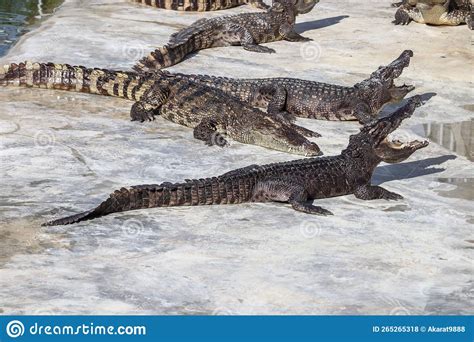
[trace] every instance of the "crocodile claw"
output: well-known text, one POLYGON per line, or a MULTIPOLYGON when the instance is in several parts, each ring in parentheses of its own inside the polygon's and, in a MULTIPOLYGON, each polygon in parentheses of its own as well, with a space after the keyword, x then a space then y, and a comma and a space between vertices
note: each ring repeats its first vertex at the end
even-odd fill
POLYGON ((384 192, 381 198, 382 199, 389 200, 399 200, 403 199, 403 196, 398 194, 394 192, 393 192, 388 191, 384 192))

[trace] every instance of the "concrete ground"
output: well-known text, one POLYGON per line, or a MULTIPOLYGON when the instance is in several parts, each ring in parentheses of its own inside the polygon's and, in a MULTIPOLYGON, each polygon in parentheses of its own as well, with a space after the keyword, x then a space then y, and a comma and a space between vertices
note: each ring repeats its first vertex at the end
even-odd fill
MULTIPOLYGON (((472 32, 465 27, 433 27, 417 24, 401 27, 391 25, 394 12, 389 1, 352 1, 322 0, 311 13, 298 18, 297 31, 315 40, 308 43, 275 42, 267 45, 278 52, 272 55, 260 55, 235 47, 205 50, 169 70, 239 77, 289 76, 349 85, 364 79, 380 65, 387 64, 405 49, 414 49, 414 60, 399 81, 416 85, 416 92, 432 98, 394 134, 406 138, 427 136, 433 143, 400 165, 379 165, 372 181, 405 196, 400 202, 366 202, 347 196, 317 202, 334 213, 333 217, 314 217, 299 213, 282 204, 264 204, 143 210, 117 214, 71 226, 40 228, 43 221, 94 207, 112 191, 122 186, 206 177, 251 164, 292 160, 295 156, 233 142, 228 149, 210 148, 193 139, 191 130, 161 119, 143 124, 129 121, 130 101, 57 91, 0 88, 0 182, 0 312, 7 314, 474 314, 473 247, 473 167, 472 160, 474 104, 472 32)), ((126 69, 155 46, 163 45, 171 34, 202 17, 252 11, 248 6, 215 13, 180 13, 149 8, 124 1, 102 0, 67 0, 54 16, 21 40, 0 63, 32 60, 126 69)), ((300 124, 324 134, 316 140, 327 155, 339 153, 358 126, 352 123, 299 120, 300 124)))

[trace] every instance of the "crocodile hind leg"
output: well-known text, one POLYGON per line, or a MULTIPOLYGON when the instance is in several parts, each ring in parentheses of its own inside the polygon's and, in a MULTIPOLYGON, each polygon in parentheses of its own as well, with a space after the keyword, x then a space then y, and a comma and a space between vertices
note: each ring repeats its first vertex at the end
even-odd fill
POLYGON ((238 37, 238 42, 234 41, 235 40, 225 42, 231 45, 235 45, 239 43, 245 50, 260 53, 273 53, 277 52, 274 49, 259 45, 256 42, 249 30, 243 26, 235 24, 227 24, 223 26, 222 31, 226 33, 230 36, 234 35, 238 37))
POLYGON ((408 5, 404 5, 400 7, 399 7, 396 13, 395 14, 395 19, 392 23, 396 25, 408 25, 412 19, 413 21, 420 23, 425 23, 423 16, 420 10, 415 7, 412 7, 408 5))
POLYGON ((287 111, 286 110, 287 96, 287 92, 284 87, 274 86, 262 86, 258 91, 258 98, 265 99, 265 102, 268 103, 267 108, 267 112, 272 115, 274 115, 281 119, 290 123, 296 121, 296 117, 287 111))
POLYGON ((396 200, 403 199, 403 196, 393 192, 391 192, 379 186, 365 185, 359 187, 355 190, 354 194, 358 199, 367 200, 383 199, 388 200, 396 200))
POLYGON ((254 190, 253 201, 265 201, 286 202, 290 204, 294 210, 309 214, 326 216, 329 215, 333 215, 331 212, 321 207, 312 205, 308 200, 308 194, 302 185, 294 184, 279 180, 270 180, 258 183, 254 190))
POLYGON ((289 126, 300 134, 306 137, 321 137, 321 134, 305 128, 294 124, 296 117, 292 114, 287 111, 286 112, 287 92, 284 87, 272 86, 264 86, 259 89, 259 95, 268 100, 268 104, 267 111, 270 114, 276 116, 280 120, 288 124, 289 126))
POLYGON ((216 120, 208 117, 201 120, 201 122, 194 128, 193 135, 195 139, 201 140, 205 142, 209 146, 218 145, 216 146, 222 147, 226 146, 228 143, 222 134, 219 133, 217 129, 218 124, 216 120))
POLYGON ((169 89, 158 85, 155 85, 144 93, 140 100, 135 103, 132 107, 130 114, 132 121, 138 121, 143 122, 147 120, 150 121, 154 120, 155 114, 159 113, 159 108, 167 101, 169 94, 169 89))
POLYGON ((134 103, 132 107, 130 112, 131 120, 134 121, 138 121, 142 122, 147 121, 153 121, 157 112, 155 107, 151 105, 144 102, 139 101, 139 102, 134 103))

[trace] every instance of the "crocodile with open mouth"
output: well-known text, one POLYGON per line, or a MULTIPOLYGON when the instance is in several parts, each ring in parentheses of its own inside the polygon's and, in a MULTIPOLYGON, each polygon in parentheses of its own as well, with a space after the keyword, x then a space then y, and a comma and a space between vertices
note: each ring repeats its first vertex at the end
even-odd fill
POLYGON ((369 78, 350 87, 292 78, 239 79, 204 75, 195 75, 175 74, 180 76, 208 86, 219 89, 257 107, 266 108, 268 112, 286 114, 290 120, 292 116, 325 120, 357 120, 361 123, 369 122, 377 116, 384 105, 402 100, 408 93, 414 90, 414 86, 408 85, 396 86, 394 80, 400 76, 404 69, 409 66, 413 51, 405 49, 399 57, 386 66, 380 66, 369 78))
POLYGON ((190 180, 173 184, 168 182, 154 185, 141 185, 122 188, 112 193, 109 198, 93 209, 67 217, 49 221, 43 225, 50 226, 71 224, 119 212, 160 207, 235 204, 253 202, 282 202, 289 203, 293 209, 307 214, 330 215, 330 211, 312 204, 312 200, 353 194, 358 198, 364 200, 400 200, 402 196, 378 186, 371 185, 371 178, 375 168, 380 162, 397 163, 406 159, 417 150, 428 146, 428 141, 413 141, 405 143, 389 140, 388 135, 397 129, 403 120, 411 116, 417 107, 422 104, 420 95, 409 98, 406 104, 388 116, 371 122, 363 126, 359 133, 351 136, 347 147, 337 156, 311 158, 265 165, 253 165, 228 172, 220 176, 202 179, 190 180))

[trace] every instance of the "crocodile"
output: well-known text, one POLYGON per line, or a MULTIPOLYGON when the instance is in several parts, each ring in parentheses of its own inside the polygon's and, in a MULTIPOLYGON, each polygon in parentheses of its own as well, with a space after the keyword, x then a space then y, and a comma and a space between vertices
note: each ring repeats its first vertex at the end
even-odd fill
POLYGON ((285 113, 289 119, 296 117, 310 118, 326 120, 357 120, 361 123, 366 123, 375 118, 385 104, 399 101, 415 88, 410 85, 396 86, 393 81, 400 76, 406 66, 407 68, 414 53, 410 50, 404 50, 400 56, 387 66, 380 66, 377 71, 373 72, 368 79, 349 87, 291 78, 239 79, 201 75, 192 75, 176 74, 202 84, 222 90, 256 107, 265 108, 271 113, 285 113))
POLYGON ((171 35, 169 42, 164 46, 155 50, 138 62, 133 69, 138 71, 160 69, 174 65, 185 59, 187 55, 202 49, 235 45, 241 45, 245 50, 262 53, 275 53, 275 50, 258 44, 282 40, 301 42, 312 40, 302 36, 294 31, 296 15, 310 12, 319 0, 274 0, 272 6, 268 11, 259 13, 246 13, 200 19, 189 26, 171 35))
POLYGON ((309 141, 306 137, 319 137, 319 134, 296 124, 279 115, 272 115, 239 100, 219 90, 168 74, 157 71, 142 78, 135 78, 136 73, 131 73, 63 64, 26 62, 18 64, 13 63, 0 68, 0 85, 11 85, 73 91, 121 97, 135 101, 131 110, 132 121, 152 121, 157 115, 176 123, 193 128, 194 137, 211 146, 216 145, 222 147, 228 145, 225 135, 238 142, 257 145, 272 149, 301 155, 314 156, 322 153, 316 143, 309 141))
POLYGON ((380 162, 397 163, 406 159, 417 150, 428 146, 428 141, 414 141, 403 143, 399 140, 391 141, 387 136, 392 132, 422 104, 420 95, 409 98, 406 104, 388 116, 371 122, 363 126, 359 133, 350 136, 348 145, 338 156, 309 158, 292 161, 262 165, 252 165, 231 171, 216 177, 183 181, 178 183, 167 182, 162 184, 125 187, 115 191, 103 202, 94 209, 44 223, 47 226, 72 224, 114 213, 132 210, 160 207, 235 204, 254 202, 287 202, 297 211, 309 214, 322 215, 332 215, 330 211, 311 203, 314 199, 319 199, 352 194, 363 200, 383 199, 388 200, 400 200, 402 196, 378 186, 371 185, 371 178, 375 168, 380 162))
POLYGON ((412 20, 418 23, 434 25, 446 25, 455 26, 466 22, 472 31, 474 24, 474 14, 473 10, 474 6, 474 0, 402 0, 404 1, 393 4, 394 7, 398 7, 393 23, 397 25, 408 25, 412 20))
POLYGON ((270 7, 261 0, 134 0, 134 2, 162 9, 181 11, 194 11, 199 12, 223 10, 247 4, 259 9, 267 9, 270 7))

